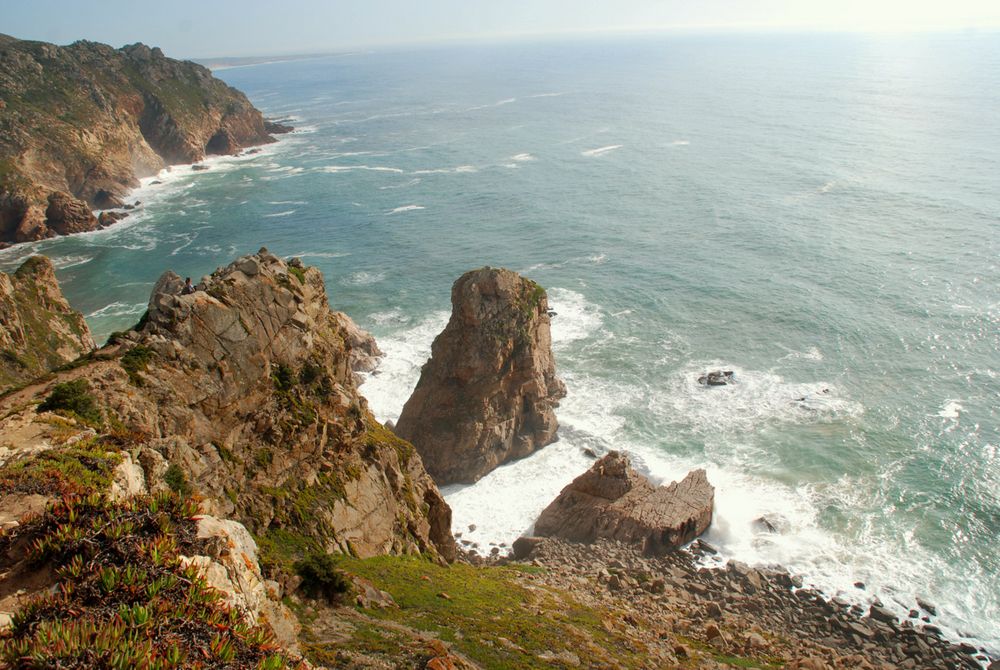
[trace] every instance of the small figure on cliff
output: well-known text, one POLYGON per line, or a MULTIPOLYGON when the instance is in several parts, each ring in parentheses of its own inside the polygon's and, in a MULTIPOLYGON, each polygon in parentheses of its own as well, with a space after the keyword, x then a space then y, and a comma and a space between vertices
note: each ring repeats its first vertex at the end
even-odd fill
POLYGON ((191 277, 186 277, 184 285, 181 292, 182 295, 186 295, 193 294, 196 290, 192 283, 191 277))

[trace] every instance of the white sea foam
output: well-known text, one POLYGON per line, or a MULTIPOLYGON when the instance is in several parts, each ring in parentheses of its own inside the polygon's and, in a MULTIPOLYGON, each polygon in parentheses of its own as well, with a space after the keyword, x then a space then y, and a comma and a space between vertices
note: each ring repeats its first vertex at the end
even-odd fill
POLYGON ((603 325, 602 311, 595 305, 588 303, 582 294, 571 290, 556 287, 548 291, 549 308, 556 312, 556 316, 552 318, 551 328, 553 345, 556 349, 567 346, 571 342, 587 338, 603 325))
POLYGON ((391 215, 405 212, 421 210, 425 209, 425 207, 420 205, 411 204, 394 208, 386 213, 387 215, 391 215))
POLYGON ((376 172, 399 173, 404 173, 402 169, 392 167, 360 165, 358 166, 325 166, 318 169, 322 172, 331 173, 339 173, 355 171, 369 171, 376 172))
POLYGON ((298 211, 295 209, 291 209, 293 210, 288 210, 280 212, 269 214, 263 215, 264 218, 271 218, 286 217, 294 214, 298 211))
POLYGON ((417 175, 438 174, 452 174, 471 173, 478 172, 478 167, 471 165, 461 165, 455 167, 445 168, 423 169, 414 171, 411 173, 417 175))
POLYGON ((940 411, 938 412, 938 416, 948 419, 958 419, 964 408, 957 400, 947 400, 940 411))
POLYGON ((513 156, 511 156, 511 160, 518 162, 526 162, 535 160, 535 158, 532 154, 528 153, 520 153, 513 156))
POLYGON ((565 92, 551 92, 547 93, 534 94, 526 97, 530 98, 540 98, 557 97, 565 95, 565 92))
POLYGON ((675 140, 670 144, 673 146, 688 146, 691 142, 687 140, 675 140))
POLYGON ((75 267, 89 262, 93 260, 94 256, 78 255, 68 255, 59 257, 53 259, 52 264, 58 269, 65 269, 75 267))
POLYGON ((353 285, 371 285, 383 281, 385 278, 385 273, 379 272, 372 273, 364 271, 357 271, 342 280, 342 283, 353 285))
POLYGON ((415 185, 421 182, 421 178, 417 177, 407 181, 403 183, 390 185, 380 186, 379 189, 382 190, 391 190, 405 188, 415 185))
POLYGON ((324 258, 329 259, 346 257, 352 254, 349 252, 330 252, 308 251, 303 251, 292 255, 293 257, 308 258, 324 258))
MULTIPOLYGON (((378 337, 378 343, 385 355, 376 372, 363 374, 364 381, 360 391, 368 399, 373 412, 380 421, 397 420, 404 404, 418 381, 421 367, 430 356, 430 349, 433 339, 447 324, 449 312, 433 312, 410 329, 378 337)), ((370 316, 372 321, 378 323, 394 323, 398 320, 406 323, 398 309, 370 316)))
POLYGON ((582 151, 581 155, 588 157, 594 157, 602 155, 621 148, 624 146, 619 144, 617 145, 610 145, 598 148, 582 151))
POLYGON ((269 201, 268 204, 275 205, 305 205, 309 204, 305 201, 293 200, 286 201, 269 201))
POLYGON ((139 315, 143 313, 147 307, 147 302, 131 304, 116 301, 86 315, 86 318, 115 317, 131 315, 139 315))

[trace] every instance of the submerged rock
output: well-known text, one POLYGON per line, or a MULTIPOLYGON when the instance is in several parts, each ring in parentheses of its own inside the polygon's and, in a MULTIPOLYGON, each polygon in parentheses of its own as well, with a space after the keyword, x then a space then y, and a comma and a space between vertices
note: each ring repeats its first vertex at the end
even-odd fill
POLYGON ((426 467, 439 485, 475 482, 501 464, 528 455, 555 440, 558 425, 554 411, 566 388, 555 375, 546 292, 541 286, 509 270, 488 267, 466 273, 455 282, 452 291, 453 312, 447 327, 433 342, 431 359, 424 365, 419 382, 404 407, 395 429, 398 435, 412 442, 420 453, 426 467))
POLYGON ((714 503, 714 489, 709 483, 704 470, 691 471, 682 481, 656 487, 631 467, 627 455, 613 450, 569 484, 541 514, 535 524, 534 533, 539 536, 553 536, 577 542, 591 542, 602 537, 638 545, 646 554, 661 554, 689 542, 705 531, 711 523, 714 503))

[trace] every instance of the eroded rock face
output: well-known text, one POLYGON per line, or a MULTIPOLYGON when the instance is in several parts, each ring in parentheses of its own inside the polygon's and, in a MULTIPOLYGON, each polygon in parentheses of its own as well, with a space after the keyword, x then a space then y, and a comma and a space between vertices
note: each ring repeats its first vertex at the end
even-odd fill
POLYGON ((0 274, 0 388, 24 382, 76 359, 94 349, 94 341, 82 315, 71 308, 62 293, 50 261, 40 255, 26 260, 13 275, 0 274))
MULTIPOLYGON (((256 533, 279 532, 314 538, 326 549, 366 556, 387 553, 428 552, 451 560, 456 552, 450 530, 451 512, 413 448, 376 422, 357 390, 354 365, 359 358, 354 349, 371 339, 346 316, 330 311, 320 271, 299 265, 291 266, 263 249, 259 253, 242 257, 203 280, 194 294, 182 295, 182 279, 169 271, 157 281, 142 325, 99 353, 101 357, 123 356, 132 363, 129 376, 117 361, 98 365, 86 372, 94 395, 127 427, 149 437, 147 445, 164 459, 142 458, 143 466, 160 473, 170 463, 180 466, 194 490, 207 498, 205 509, 216 516, 233 516, 256 533)), ((151 483, 163 476, 146 472, 151 483)))
POLYGON ((709 483, 704 470, 693 470, 681 481, 658 487, 653 486, 648 479, 634 470, 625 454, 612 451, 567 486, 541 514, 535 524, 534 533, 538 536, 553 536, 576 542, 592 542, 601 537, 637 545, 647 554, 661 554, 689 542, 707 530, 711 522, 714 504, 714 488, 709 483))
POLYGON ((558 425, 554 411, 566 388, 555 375, 546 292, 542 287, 512 271, 487 267, 466 273, 455 282, 452 291, 452 316, 447 326, 432 344, 432 357, 423 368, 419 382, 403 409, 394 431, 415 445, 426 467, 439 485, 474 482, 501 464, 528 455, 555 440, 558 425))

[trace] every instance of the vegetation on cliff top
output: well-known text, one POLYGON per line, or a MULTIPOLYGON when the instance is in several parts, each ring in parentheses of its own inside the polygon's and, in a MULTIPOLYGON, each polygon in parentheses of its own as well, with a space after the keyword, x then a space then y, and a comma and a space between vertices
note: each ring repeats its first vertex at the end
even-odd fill
POLYGON ((0 663, 11 668, 62 668, 71 670, 95 668, 161 670, 172 668, 230 668, 272 670, 293 667, 296 663, 278 649, 265 629, 245 623, 242 613, 224 606, 221 594, 212 589, 193 566, 185 566, 180 555, 198 553, 195 523, 196 505, 173 494, 137 497, 124 502, 111 502, 97 493, 84 497, 66 497, 49 508, 45 514, 0 535, 0 555, 20 547, 34 568, 54 570, 59 582, 55 590, 33 598, 16 611, 10 628, 0 635, 0 663))

